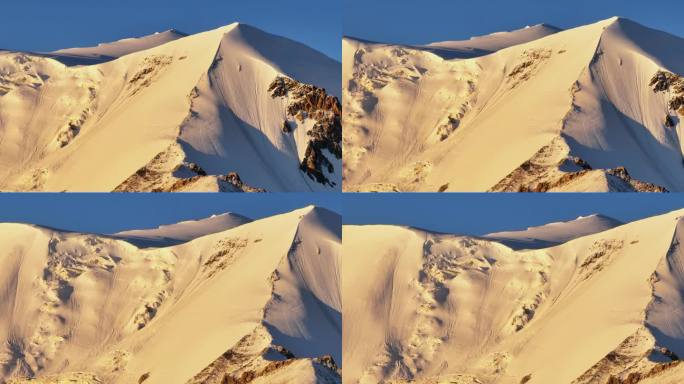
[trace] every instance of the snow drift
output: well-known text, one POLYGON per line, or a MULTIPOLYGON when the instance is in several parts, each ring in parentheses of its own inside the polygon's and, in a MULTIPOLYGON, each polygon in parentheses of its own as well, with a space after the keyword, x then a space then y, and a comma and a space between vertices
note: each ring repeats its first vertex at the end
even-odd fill
MULTIPOLYGON (((348 383, 602 383, 674 383, 681 380, 680 358, 684 353, 684 335, 681 329, 684 307, 684 279, 681 248, 684 211, 680 210, 581 236, 552 247, 516 251, 495 240, 429 232, 410 228, 381 225, 343 227, 345 261, 342 266, 343 330, 343 382, 348 383)), ((596 220, 580 220, 572 226, 588 226, 585 232, 594 232, 596 220)))
POLYGON ((684 191, 684 172, 680 120, 684 113, 684 40, 618 17, 564 31, 544 25, 462 41, 436 43, 421 47, 374 43, 348 38, 343 39, 344 189, 352 191, 684 191))
POLYGON ((340 216, 320 208, 307 208, 246 223, 173 246, 141 249, 128 242, 105 236, 64 232, 23 224, 0 224, 0 247, 4 250, 0 259, 0 340, 0 383, 46 383, 74 381, 81 383, 340 383, 337 363, 341 361, 341 303, 339 287, 340 216))
POLYGON ((341 187, 341 123, 339 63, 312 49, 294 41, 267 33, 247 25, 236 23, 218 29, 189 36, 173 30, 135 39, 127 39, 90 48, 77 48, 42 54, 1 51, 0 58, 0 190, 22 191, 335 191, 341 187))

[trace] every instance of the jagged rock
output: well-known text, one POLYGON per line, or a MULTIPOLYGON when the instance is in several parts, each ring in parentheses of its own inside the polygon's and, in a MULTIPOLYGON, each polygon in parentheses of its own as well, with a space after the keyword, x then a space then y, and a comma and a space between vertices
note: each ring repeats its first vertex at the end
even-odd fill
POLYGON ((222 180, 232 185, 235 189, 240 190, 246 192, 266 192, 266 189, 252 187, 244 183, 241 179, 238 173, 234 172, 227 173, 227 175, 218 177, 222 180))
POLYGON ((303 122, 307 117, 307 113, 304 111, 298 111, 294 116, 297 121, 303 122))
POLYGON ((660 353, 669 358, 673 361, 678 361, 679 359, 679 357, 672 351, 665 347, 661 347, 657 349, 660 353))
POLYGON ((675 124, 672 118, 668 113, 665 118, 664 123, 666 127, 671 128, 675 126, 675 124))
POLYGON ((328 355, 324 355, 324 356, 318 358, 314 358, 313 361, 320 364, 325 367, 333 371, 337 372, 339 369, 337 365, 332 356, 328 355))
POLYGON ((231 172, 226 175, 226 181, 227 181, 232 184, 241 186, 244 184, 243 183, 238 173, 234 172, 231 172))
POLYGON ((79 134, 80 130, 80 126, 72 122, 70 122, 64 130, 60 132, 57 138, 58 143, 61 149, 67 145, 79 134))
POLYGON ((207 174, 205 170, 201 168, 198 164, 192 162, 190 163, 185 164, 187 168, 201 176, 206 176, 207 174))
POLYGON ((269 85, 269 91, 274 98, 288 96, 290 101, 287 107, 287 114, 300 121, 310 118, 316 121, 311 130, 306 133, 310 138, 305 154, 299 168, 306 173, 313 179, 322 184, 335 185, 325 175, 322 171, 326 170, 330 173, 334 172, 333 165, 323 152, 324 148, 328 150, 338 159, 342 159, 342 140, 341 105, 337 97, 327 94, 325 89, 284 77, 279 76, 269 85))
POLYGON ((140 384, 147 380, 150 376, 150 373, 148 372, 140 376, 140 378, 138 380, 138 384, 140 384))
POLYGON ((271 92, 272 97, 281 97, 287 95, 288 89, 286 82, 286 78, 282 77, 277 77, 271 84, 268 90, 271 92))
POLYGON ((592 170, 592 167, 583 159, 579 157, 575 156, 572 156, 568 157, 568 160, 572 161, 572 163, 580 167, 585 170, 592 170))
POLYGON ((455 118, 451 115, 449 115, 446 122, 438 127, 436 132, 439 137, 440 141, 444 141, 446 139, 458 128, 460 124, 460 120, 457 118, 455 118))
POLYGON ((286 120, 284 120, 282 125, 282 129, 283 133, 289 133, 293 130, 292 129, 288 121, 286 120))
POLYGON ((273 345, 272 348, 277 352, 287 359, 291 359, 295 358, 295 355, 290 351, 286 348, 280 345, 273 345))
POLYGON ((649 84, 653 89, 654 92, 662 92, 669 91, 671 94, 668 103, 668 107, 684 117, 684 78, 674 73, 663 71, 657 71, 655 75, 652 78, 649 84))
POLYGON ((666 91, 670 89, 670 87, 675 87, 674 91, 678 93, 684 91, 684 82, 681 77, 673 73, 664 71, 657 71, 655 75, 652 78, 649 84, 653 88, 654 92, 659 92, 666 91))
POLYGON ((316 143, 318 142, 310 141, 306 149, 304 158, 300 165, 300 169, 308 174, 312 178, 322 184, 329 184, 334 186, 334 182, 330 182, 323 172, 324 168, 331 174, 334 170, 332 163, 321 153, 322 148, 316 143))

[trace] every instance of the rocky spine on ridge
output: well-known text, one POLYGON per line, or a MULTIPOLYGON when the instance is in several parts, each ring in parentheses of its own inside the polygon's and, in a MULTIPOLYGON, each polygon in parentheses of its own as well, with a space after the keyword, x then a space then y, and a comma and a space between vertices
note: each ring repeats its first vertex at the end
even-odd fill
MULTIPOLYGON (((684 78, 671 72, 662 71, 658 71, 652 78, 649 84, 653 89, 654 92, 669 92, 670 96, 668 103, 669 108, 681 116, 684 116, 684 78)), ((675 125, 669 113, 666 118, 666 125, 671 127, 675 125)))
MULTIPOLYGON (((330 181, 323 171, 334 173, 333 165, 323 152, 324 148, 328 150, 339 160, 342 156, 342 144, 341 105, 337 97, 327 94, 326 90, 309 84, 302 83, 286 77, 278 76, 269 86, 272 98, 291 96, 287 109, 288 116, 301 121, 308 118, 313 119, 315 122, 311 130, 306 133, 310 138, 300 168, 319 183, 334 186, 335 182, 330 181)), ((283 130, 286 134, 291 128, 286 120, 283 124, 283 130)))

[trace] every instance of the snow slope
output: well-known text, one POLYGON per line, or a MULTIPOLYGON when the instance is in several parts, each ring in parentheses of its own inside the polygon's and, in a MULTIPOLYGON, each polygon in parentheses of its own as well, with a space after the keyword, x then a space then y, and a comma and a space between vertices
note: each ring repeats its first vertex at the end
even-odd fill
POLYGON ((480 56, 494 52, 502 49, 536 40, 561 31, 559 28, 545 24, 539 24, 508 32, 498 32, 483 36, 478 36, 472 37, 468 40, 456 41, 444 41, 431 43, 426 46, 428 48, 438 48, 433 52, 452 58, 459 57, 463 58, 480 56))
POLYGON ((139 247, 143 247, 154 246, 159 247, 173 245, 189 241, 196 238, 210 234, 227 230, 252 221, 252 220, 244 216, 233 213, 218 214, 205 219, 185 221, 169 225, 162 225, 154 229, 143 229, 122 231, 115 234, 113 236, 123 239, 139 247))
POLYGON ((249 380, 254 383, 330 383, 341 382, 335 361, 341 361, 341 302, 339 288, 340 216, 320 208, 308 207, 258 220, 170 247, 140 249, 127 242, 104 236, 60 232, 23 224, 0 224, 1 269, 0 280, 0 336, 3 346, 0 352, 0 382, 54 382, 76 377, 82 383, 223 383, 227 380, 249 380))
POLYGON ((128 38, 109 43, 101 43, 94 47, 85 47, 61 49, 45 55, 54 58, 68 65, 72 63, 87 64, 93 64, 93 61, 102 62, 109 61, 131 53, 149 49, 187 36, 185 33, 173 29, 137 38, 128 38))
POLYGON ((572 221, 551 223, 535 227, 531 227, 521 231, 506 231, 487 234, 484 237, 500 242, 514 249, 546 248, 555 245, 563 243, 576 238, 600 232, 622 225, 623 223, 612 218, 602 215, 596 214, 588 216, 582 216, 572 221))
POLYGON ((341 172, 341 144, 339 63, 306 46, 243 24, 236 23, 218 29, 185 37, 169 32, 83 50, 66 50, 69 54, 96 55, 126 55, 97 65, 67 66, 52 58, 22 52, 0 52, 0 189, 14 191, 332 191, 340 189, 341 172))
POLYGON ((621 18, 613 18, 561 32, 542 25, 512 32, 475 38, 469 42, 439 43, 424 48, 372 43, 351 39, 343 40, 344 188, 349 191, 678 191, 684 189, 684 177, 679 135, 684 89, 676 74, 683 74, 684 40, 621 18), (672 75, 667 82, 653 83, 660 72, 672 75), (460 50, 464 53, 450 55, 438 52, 438 48, 460 50))
POLYGON ((343 329, 343 382, 348 383, 610 383, 658 382, 682 377, 678 358, 684 353, 684 337, 681 331, 684 283, 681 265, 682 216, 684 211, 680 210, 579 237, 559 245, 535 250, 517 251, 495 241, 455 235, 432 233, 410 228, 381 225, 343 227, 345 262, 342 266, 343 329))

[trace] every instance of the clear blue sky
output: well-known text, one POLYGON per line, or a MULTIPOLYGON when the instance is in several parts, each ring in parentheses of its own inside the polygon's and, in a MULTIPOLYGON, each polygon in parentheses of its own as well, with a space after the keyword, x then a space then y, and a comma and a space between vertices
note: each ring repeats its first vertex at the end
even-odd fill
POLYGON ((513 30, 529 25, 544 23, 550 24, 563 28, 573 27, 616 16, 620 16, 628 18, 650 27, 666 31, 684 37, 684 1, 678 0, 488 0, 423 0, 419 1, 405 0, 343 0, 345 4, 343 34, 374 41, 410 44, 418 44, 446 40, 458 40, 499 31, 513 30))
POLYGON ((0 48, 37 51, 47 51, 76 46, 89 46, 125 38, 145 35, 174 28, 187 33, 194 33, 211 29, 238 21, 258 27, 269 32, 302 42, 338 60, 341 55, 340 41, 342 32, 342 2, 336 1, 292 0, 288 1, 268 0, 113 0, 109 1, 75 0, 52 1, 36 0, 3 1, 0 11, 3 16, 0 26, 0 48))
POLYGON ((412 226, 440 232, 479 235, 504 230, 524 229, 530 226, 541 225, 555 221, 565 221, 596 213, 600 213, 625 222, 684 208, 684 194, 670 194, 602 193, 590 194, 586 193, 566 194, 561 193, 539 194, 514 193, 508 194, 468 194, 448 193, 438 194, 345 194, 343 223, 348 224, 395 224, 412 226))
POLYGON ((128 193, 124 194, 114 193, 90 194, 68 193, 0 193, 0 222, 24 222, 42 225, 60 229, 98 233, 114 233, 125 229, 146 228, 154 228, 161 224, 170 224, 185 220, 205 218, 213 214, 233 212, 255 219, 294 210, 311 204, 327 208, 339 213, 342 211, 342 201, 336 194, 318 193, 269 193, 265 194, 209 193, 200 194, 190 193, 128 193))

